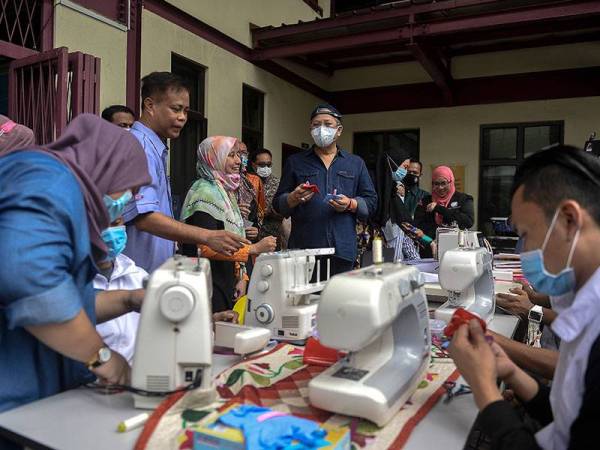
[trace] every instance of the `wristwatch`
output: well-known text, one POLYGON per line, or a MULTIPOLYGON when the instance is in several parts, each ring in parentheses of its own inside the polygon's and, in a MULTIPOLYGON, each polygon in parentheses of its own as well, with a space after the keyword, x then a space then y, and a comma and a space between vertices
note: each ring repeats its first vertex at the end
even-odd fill
POLYGON ((109 361, 112 355, 112 352, 110 348, 106 346, 100 348, 94 356, 87 364, 87 368, 90 370, 96 368, 109 361))
POLYGON ((542 306, 536 305, 529 310, 528 315, 528 320, 535 323, 539 324, 542 322, 543 314, 543 310, 542 306))

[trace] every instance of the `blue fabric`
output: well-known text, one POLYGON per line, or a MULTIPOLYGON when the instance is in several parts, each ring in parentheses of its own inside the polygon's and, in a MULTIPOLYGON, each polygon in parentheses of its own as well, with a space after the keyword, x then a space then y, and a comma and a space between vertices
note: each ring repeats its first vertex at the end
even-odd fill
POLYGON ((272 409, 251 405, 241 405, 220 417, 218 422, 233 428, 241 429, 244 435, 246 448, 254 450, 305 449, 316 449, 327 446, 329 442, 324 439, 327 433, 319 424, 313 421, 288 415, 272 417, 262 421, 258 421, 261 415, 272 412, 272 409), (295 445, 292 441, 298 441, 295 445))
POLYGON ((313 149, 308 150, 291 156, 286 162, 278 189, 273 202, 274 209, 286 217, 292 217, 292 229, 288 244, 289 248, 311 248, 334 247, 336 251, 336 256, 347 261, 354 261, 357 255, 356 234, 356 219, 367 220, 377 207, 377 196, 363 159, 340 149, 328 170, 313 149), (287 204, 287 197, 298 185, 307 182, 318 185, 320 193, 315 194, 311 200, 292 209, 287 204), (335 188, 337 194, 342 194, 357 200, 358 207, 356 213, 338 213, 329 205, 323 201, 326 193, 332 193, 335 188))
POLYGON ((130 132, 138 139, 144 149, 147 158, 149 172, 152 178, 152 184, 142 187, 133 200, 128 203, 123 214, 123 218, 127 225, 128 241, 124 253, 135 261, 136 265, 151 273, 169 258, 174 255, 175 249, 174 242, 137 229, 132 221, 140 214, 158 212, 173 218, 170 184, 167 174, 167 164, 168 150, 165 144, 155 132, 136 120, 130 132))
POLYGON ((0 158, 0 286, 0 412, 77 386, 94 378, 83 364, 63 357, 44 345, 25 330, 24 326, 61 322, 74 318, 83 309, 95 324, 95 295, 92 282, 96 272, 90 254, 91 250, 84 201, 79 184, 67 167, 49 155, 30 151, 22 151, 0 158))
POLYGON ((108 195, 104 195, 104 203, 108 211, 111 223, 115 221, 121 217, 126 205, 132 198, 132 194, 131 190, 127 190, 119 199, 114 199, 108 195))

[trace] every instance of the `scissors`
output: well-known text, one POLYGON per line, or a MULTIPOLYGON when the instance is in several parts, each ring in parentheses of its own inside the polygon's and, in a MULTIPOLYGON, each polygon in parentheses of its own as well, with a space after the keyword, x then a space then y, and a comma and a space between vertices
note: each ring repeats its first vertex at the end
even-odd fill
POLYGON ((460 384, 456 390, 457 385, 455 381, 447 381, 443 383, 444 390, 446 388, 446 397, 442 403, 448 404, 453 398, 457 396, 464 395, 472 393, 471 389, 468 385, 460 384))

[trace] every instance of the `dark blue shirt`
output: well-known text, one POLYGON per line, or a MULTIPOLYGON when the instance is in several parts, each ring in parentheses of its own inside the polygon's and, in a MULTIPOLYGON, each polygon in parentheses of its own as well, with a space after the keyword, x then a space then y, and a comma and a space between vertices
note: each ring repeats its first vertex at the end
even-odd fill
POLYGON ((375 211, 377 204, 377 196, 363 159, 340 149, 328 170, 313 148, 306 151, 290 156, 285 165, 279 186, 273 202, 273 208, 286 217, 292 217, 292 229, 288 246, 292 248, 311 248, 334 247, 338 258, 354 262, 357 254, 356 219, 365 220, 375 211), (290 209, 287 203, 287 197, 298 185, 307 182, 318 185, 320 193, 315 194, 309 202, 290 209), (334 189, 338 193, 357 200, 357 209, 355 213, 347 212, 338 213, 323 199, 327 193, 333 193, 334 189))
POLYGON ((80 385, 94 378, 81 363, 64 357, 47 347, 26 331, 25 326, 65 322, 75 317, 83 308, 92 322, 95 323, 95 297, 92 281, 95 275, 83 196, 79 184, 70 170, 63 164, 49 155, 38 152, 22 151, 0 158, 0 412, 80 385))

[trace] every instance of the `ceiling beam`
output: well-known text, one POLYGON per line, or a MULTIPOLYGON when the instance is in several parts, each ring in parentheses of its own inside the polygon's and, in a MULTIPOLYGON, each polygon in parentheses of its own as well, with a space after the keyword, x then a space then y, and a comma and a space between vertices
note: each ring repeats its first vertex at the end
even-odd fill
POLYGON ((492 30, 509 26, 524 26, 541 22, 558 22, 569 19, 580 18, 588 18, 593 15, 600 16, 600 2, 580 1, 572 3, 524 8, 513 11, 507 11, 470 17, 456 18, 421 24, 406 25, 396 29, 383 30, 336 37, 294 44, 289 44, 254 50, 255 59, 261 60, 294 56, 346 49, 359 46, 397 42, 408 42, 416 38, 432 38, 440 36, 449 36, 467 31, 475 31, 492 30))
POLYGON ((264 40, 289 36, 301 33, 307 33, 346 27, 379 21, 405 17, 412 15, 430 13, 440 11, 448 11, 468 7, 479 6, 498 2, 498 0, 454 0, 421 5, 376 7, 352 12, 325 19, 318 19, 313 21, 287 25, 283 24, 278 27, 267 27, 257 28, 252 31, 253 39, 255 46, 264 40))
POLYGON ((442 59, 435 49, 430 47, 423 43, 414 43, 406 45, 408 48, 430 76, 439 89, 441 90, 445 100, 449 106, 453 104, 453 95, 452 90, 453 80, 449 66, 442 59))

